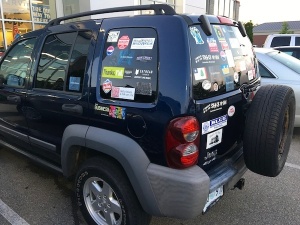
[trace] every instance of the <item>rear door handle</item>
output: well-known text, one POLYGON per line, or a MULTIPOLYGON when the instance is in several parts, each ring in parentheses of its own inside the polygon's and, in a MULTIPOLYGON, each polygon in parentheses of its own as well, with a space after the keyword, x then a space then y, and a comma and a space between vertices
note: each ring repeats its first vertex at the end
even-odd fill
POLYGON ((62 110, 67 112, 71 112, 76 113, 81 115, 83 113, 83 109, 81 105, 73 104, 63 104, 62 106, 62 110))

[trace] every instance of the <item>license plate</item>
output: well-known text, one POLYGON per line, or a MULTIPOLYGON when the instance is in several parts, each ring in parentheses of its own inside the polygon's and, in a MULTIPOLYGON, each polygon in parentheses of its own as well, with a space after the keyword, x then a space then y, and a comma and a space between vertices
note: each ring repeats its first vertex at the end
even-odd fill
POLYGON ((207 199, 207 201, 204 207, 203 212, 204 213, 215 203, 221 198, 222 195, 223 197, 223 186, 222 186, 218 188, 214 191, 210 193, 207 199))

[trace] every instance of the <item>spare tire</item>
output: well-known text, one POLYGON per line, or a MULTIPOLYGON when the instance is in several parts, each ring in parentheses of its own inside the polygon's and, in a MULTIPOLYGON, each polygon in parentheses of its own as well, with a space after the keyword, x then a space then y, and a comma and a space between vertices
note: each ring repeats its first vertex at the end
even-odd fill
POLYGON ((287 86, 281 85, 267 85, 261 87, 257 92, 247 112, 243 144, 244 150, 244 157, 246 165, 253 172, 266 176, 274 177, 278 175, 282 170, 286 161, 291 143, 295 117, 295 97, 293 89, 287 86))

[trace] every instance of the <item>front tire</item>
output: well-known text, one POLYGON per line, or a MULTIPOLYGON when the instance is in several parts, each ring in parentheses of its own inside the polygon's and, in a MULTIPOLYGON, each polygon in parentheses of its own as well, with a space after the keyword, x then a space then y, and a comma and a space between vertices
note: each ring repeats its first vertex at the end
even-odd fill
POLYGON ((135 194, 131 185, 128 180, 126 175, 117 163, 112 160, 105 158, 93 158, 87 160, 81 167, 76 176, 76 196, 79 207, 84 217, 88 224, 107 225, 149 225, 151 217, 144 212, 135 194))
POLYGON ((282 85, 268 85, 260 87, 256 94, 247 113, 246 123, 244 137, 244 155, 246 166, 252 171, 259 174, 272 177, 277 176, 282 170, 286 161, 291 143, 295 117, 295 96, 292 88, 282 85))

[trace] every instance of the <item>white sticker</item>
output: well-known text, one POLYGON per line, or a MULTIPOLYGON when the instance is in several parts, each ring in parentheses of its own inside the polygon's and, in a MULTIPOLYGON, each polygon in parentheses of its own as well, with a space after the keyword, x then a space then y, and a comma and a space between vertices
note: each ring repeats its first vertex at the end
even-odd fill
POLYGON ((237 84, 239 80, 239 76, 238 72, 234 72, 234 80, 237 84))
POLYGON ((248 77, 249 81, 253 79, 254 77, 253 72, 254 71, 250 70, 248 72, 248 77))
POLYGON ((231 117, 235 114, 235 108, 232 104, 228 109, 228 116, 231 117))
POLYGON ((223 127, 227 125, 227 115, 223 115, 223 116, 213 119, 209 121, 203 122, 202 125, 202 135, 216 130, 223 127))
POLYGON ((202 68, 195 68, 194 71, 194 77, 196 81, 200 80, 207 79, 207 75, 205 67, 200 67, 202 68))
POLYGON ((110 33, 109 31, 107 42, 117 42, 120 32, 121 31, 111 31, 110 33))
POLYGON ((212 148, 212 147, 221 143, 222 139, 222 129, 220 129, 216 131, 208 134, 207 137, 207 142, 206 149, 212 148))
POLYGON ((205 80, 202 82, 202 86, 204 90, 209 90, 211 87, 211 82, 209 80, 205 80))
POLYGON ((233 59, 232 51, 230 50, 225 50, 226 55, 227 59, 227 60, 229 67, 234 67, 235 66, 234 57, 233 59))
POLYGON ((135 88, 116 87, 113 86, 112 88, 111 95, 112 98, 117 98, 121 99, 134 100, 135 90, 135 88))
POLYGON ((229 41, 232 48, 240 48, 240 46, 239 41, 235 38, 229 38, 229 41))
POLYGON ((246 69, 246 65, 245 61, 240 61, 239 63, 240 67, 240 71, 245 71, 246 69))
POLYGON ((155 43, 155 38, 133 38, 131 46, 131 49, 153 49, 154 41, 155 43))

